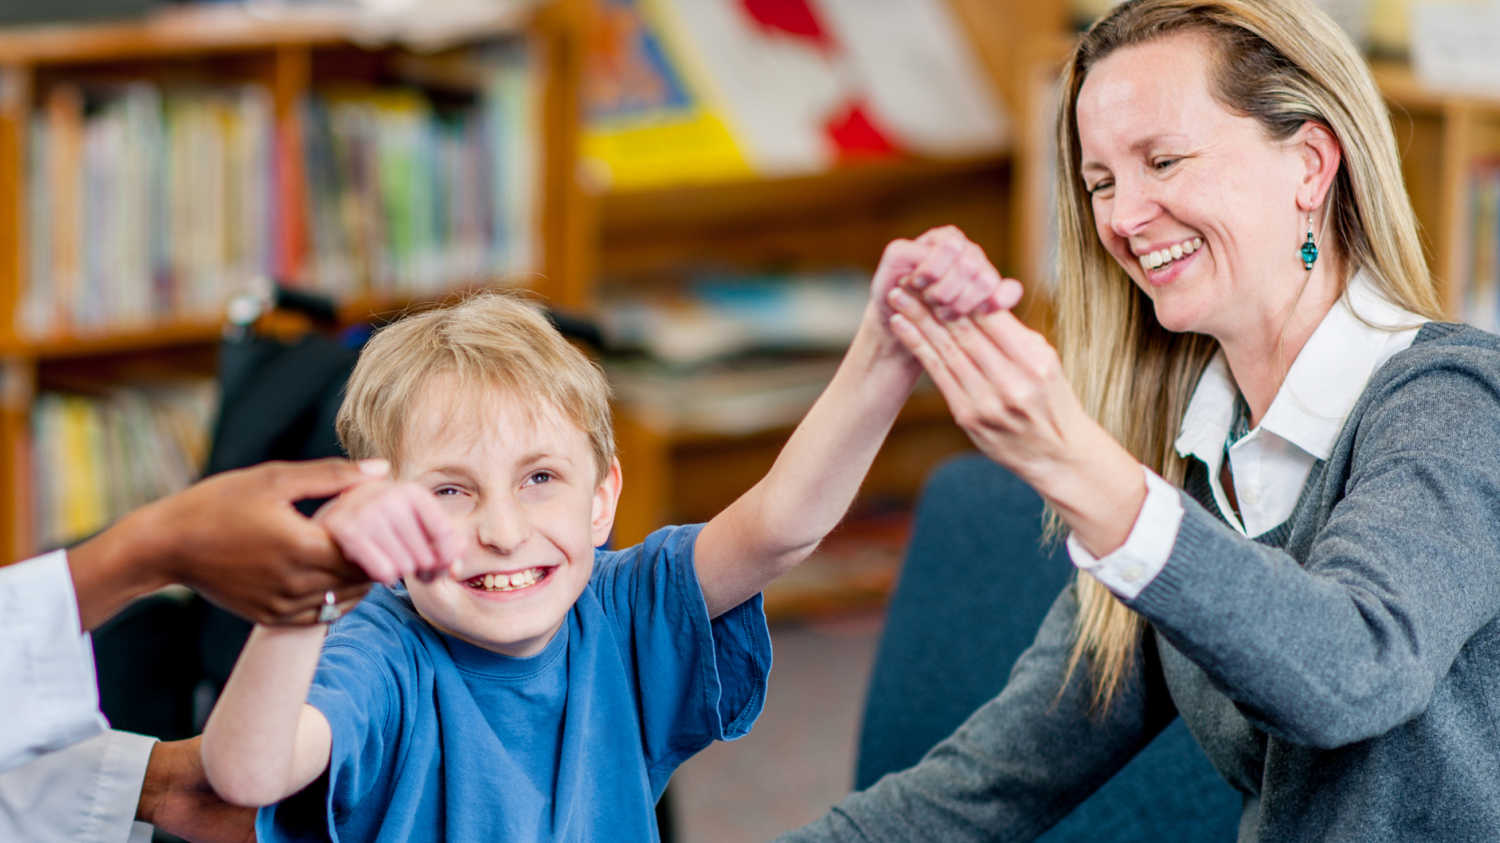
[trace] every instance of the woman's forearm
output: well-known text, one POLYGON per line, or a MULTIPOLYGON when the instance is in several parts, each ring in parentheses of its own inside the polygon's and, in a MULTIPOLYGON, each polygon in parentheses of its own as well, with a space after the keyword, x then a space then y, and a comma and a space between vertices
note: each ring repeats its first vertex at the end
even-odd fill
POLYGON ((1122 546, 1130 535, 1146 499, 1147 489, 1140 463, 1101 428, 1085 416, 1079 408, 1080 417, 1068 451, 1030 468, 1029 476, 1023 476, 1054 509, 1075 538, 1096 557, 1108 555, 1122 546))
POLYGON ((203 742, 203 760, 207 778, 222 798, 234 804, 256 806, 271 804, 299 790, 318 775, 328 763, 330 740, 326 719, 305 703, 316 667, 326 627, 320 625, 309 627, 255 627, 206 726, 203 742))

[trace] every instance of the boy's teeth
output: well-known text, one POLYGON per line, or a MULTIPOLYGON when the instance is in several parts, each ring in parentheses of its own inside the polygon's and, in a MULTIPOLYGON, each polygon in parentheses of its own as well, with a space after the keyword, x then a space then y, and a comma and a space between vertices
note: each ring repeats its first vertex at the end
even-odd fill
POLYGON ((500 591, 515 590, 533 585, 543 577, 543 571, 539 568, 533 568, 507 575, 503 574, 485 574, 482 578, 482 583, 474 582, 473 587, 487 590, 500 591))
POLYGON ((1198 250, 1202 244, 1201 238, 1193 238, 1181 243, 1140 256, 1139 260, 1143 268, 1149 270, 1158 268, 1170 262, 1191 254, 1198 250))

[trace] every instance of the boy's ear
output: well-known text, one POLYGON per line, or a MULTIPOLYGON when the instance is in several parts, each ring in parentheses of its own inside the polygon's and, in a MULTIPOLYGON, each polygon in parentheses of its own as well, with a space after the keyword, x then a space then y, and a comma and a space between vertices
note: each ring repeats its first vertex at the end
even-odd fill
POLYGON ((622 485, 622 473, 619 461, 615 457, 611 462, 610 468, 595 490, 593 500, 591 524, 592 542, 595 547, 603 545, 608 539, 613 526, 622 485))

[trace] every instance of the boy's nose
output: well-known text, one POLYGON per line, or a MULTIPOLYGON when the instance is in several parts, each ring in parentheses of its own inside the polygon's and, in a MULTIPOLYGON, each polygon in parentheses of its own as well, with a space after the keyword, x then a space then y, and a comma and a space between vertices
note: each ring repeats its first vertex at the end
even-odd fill
POLYGON ((475 524, 475 537, 479 546, 490 553, 507 556, 515 552, 529 537, 531 530, 524 509, 513 500, 503 498, 486 501, 474 512, 475 524))

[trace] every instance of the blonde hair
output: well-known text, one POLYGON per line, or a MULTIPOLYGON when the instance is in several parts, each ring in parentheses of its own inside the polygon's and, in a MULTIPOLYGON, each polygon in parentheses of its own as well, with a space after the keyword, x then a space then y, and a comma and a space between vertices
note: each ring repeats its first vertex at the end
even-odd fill
POLYGON ((566 341, 537 307, 510 293, 487 292, 408 316, 378 331, 364 348, 349 381, 335 424, 342 443, 352 458, 385 457, 398 464, 403 455, 412 408, 436 379, 447 374, 455 378, 449 411, 467 406, 479 410, 474 403, 499 391, 532 419, 542 402, 557 409, 589 438, 598 479, 607 475, 615 453, 607 380, 598 366, 566 341))
MULTIPOLYGON (((1325 241, 1342 260, 1346 279, 1361 268, 1383 297, 1429 319, 1441 316, 1438 293, 1421 250, 1416 220, 1404 184, 1389 115, 1363 56, 1329 17, 1302 0, 1133 0, 1117 7, 1080 37, 1064 70, 1061 105, 1056 125, 1059 159, 1056 180, 1060 253, 1056 337, 1065 372, 1088 412, 1141 462, 1180 487, 1188 465, 1173 447, 1186 406, 1218 343, 1204 335, 1170 333, 1157 322, 1151 302, 1105 249, 1095 231, 1091 202, 1082 179, 1076 108, 1080 89, 1091 68, 1113 52, 1175 34, 1204 33, 1213 45, 1210 85, 1215 99, 1230 112, 1257 120, 1271 141, 1287 140, 1308 120, 1326 127, 1342 145, 1343 161, 1329 194, 1325 241)), ((1079 574, 1076 585, 1080 605, 1068 675, 1083 661, 1089 666, 1095 710, 1105 710, 1130 677, 1144 622, 1090 575, 1079 574)), ((1061 531, 1060 521, 1050 513, 1050 528, 1061 531)))

